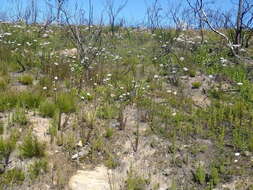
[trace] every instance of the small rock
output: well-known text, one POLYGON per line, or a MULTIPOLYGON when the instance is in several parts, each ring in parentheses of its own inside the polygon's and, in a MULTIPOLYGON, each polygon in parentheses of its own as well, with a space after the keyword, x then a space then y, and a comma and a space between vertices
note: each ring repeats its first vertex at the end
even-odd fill
POLYGON ((83 147, 83 144, 81 140, 77 143, 77 147, 83 147))
POLYGON ((236 151, 235 156, 240 156, 240 154, 241 153, 237 152, 236 151))
POLYGON ((243 155, 247 157, 251 156, 251 152, 247 151, 245 151, 244 150, 243 155))
POLYGON ((73 155, 72 154, 72 158, 71 156, 72 160, 76 160, 78 158, 83 157, 89 153, 89 151, 87 150, 81 150, 81 151, 73 155))

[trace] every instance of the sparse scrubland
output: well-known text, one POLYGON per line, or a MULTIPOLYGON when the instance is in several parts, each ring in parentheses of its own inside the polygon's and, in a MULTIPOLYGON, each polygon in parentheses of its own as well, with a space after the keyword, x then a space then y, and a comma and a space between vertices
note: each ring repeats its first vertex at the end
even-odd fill
POLYGON ((199 190, 224 189, 253 190, 253 59, 252 55, 253 49, 251 41, 248 48, 240 49, 239 55, 247 57, 247 61, 235 58, 226 46, 227 42, 209 30, 204 30, 205 40, 202 44, 198 30, 157 29, 153 31, 128 27, 116 27, 113 35, 108 27, 89 26, 78 26, 79 36, 88 36, 79 53, 69 26, 50 25, 44 31, 42 25, 33 25, 1 23, 0 30, 0 189, 74 189, 77 172, 90 177, 91 188, 96 178, 102 179, 104 173, 104 189, 113 190, 166 190, 199 190), (97 38, 90 38, 98 32, 97 38))

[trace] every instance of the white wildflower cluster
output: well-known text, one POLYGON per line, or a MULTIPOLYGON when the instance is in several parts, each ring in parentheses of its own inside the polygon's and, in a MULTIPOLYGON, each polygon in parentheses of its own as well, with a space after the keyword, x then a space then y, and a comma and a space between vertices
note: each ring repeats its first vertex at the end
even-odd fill
POLYGON ((184 57, 180 57, 179 59, 182 63, 185 59, 184 57))
POLYGON ((159 79, 159 75, 154 75, 153 79, 154 78, 155 79, 159 79))
POLYGON ((183 34, 180 35, 176 38, 174 38, 175 41, 180 42, 186 43, 192 45, 193 45, 197 42, 194 42, 200 40, 198 39, 202 37, 198 36, 197 36, 194 38, 189 37, 183 34))
POLYGON ((186 72, 190 70, 186 67, 183 67, 183 70, 186 72))
POLYGON ((167 93, 172 94, 176 96, 177 95, 177 91, 174 91, 170 89, 169 90, 168 88, 167 93))
POLYGON ((110 73, 108 73, 104 79, 103 80, 103 81, 105 84, 109 82, 111 80, 112 74, 110 73))
POLYGON ((234 155, 236 156, 234 157, 238 157, 234 160, 234 163, 237 163, 238 161, 238 159, 240 155, 239 151, 238 153, 237 151, 234 155))
POLYGON ((220 61, 223 65, 224 64, 227 63, 227 59, 226 59, 222 57, 221 56, 220 61))

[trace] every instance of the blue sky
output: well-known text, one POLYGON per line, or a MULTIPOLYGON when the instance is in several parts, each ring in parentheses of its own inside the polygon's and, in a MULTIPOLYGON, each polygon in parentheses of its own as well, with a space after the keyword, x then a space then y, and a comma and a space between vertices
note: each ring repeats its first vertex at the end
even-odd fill
MULTIPOLYGON (((154 0, 128 0, 128 2, 125 8, 121 13, 119 17, 124 17, 128 23, 134 24, 142 21, 145 17, 147 8, 154 0)), ((0 0, 1 4, 0 12, 8 12, 9 16, 10 15, 16 14, 15 13, 14 3, 16 0, 0 0)), ((235 0, 213 0, 214 2, 213 6, 221 10, 230 10, 236 5, 231 2, 235 2, 235 0)), ((159 4, 165 12, 172 4, 176 4, 181 3, 183 7, 187 5, 185 0, 159 0, 159 4)), ((92 0, 94 8, 95 15, 100 16, 103 12, 105 16, 105 11, 104 9, 106 0, 92 0)), ((68 4, 67 8, 71 9, 71 7, 73 8, 75 4, 75 2, 78 2, 83 5, 89 1, 87 0, 68 0, 68 4)), ((45 6, 43 2, 46 0, 37 0, 38 3, 40 8, 39 8, 41 12, 45 11, 45 6)), ((27 7, 25 6, 32 0, 17 0, 21 3, 23 7, 27 7)), ((115 5, 117 6, 123 0, 115 0, 115 5)), ((52 2, 55 0, 47 0, 52 2)), ((212 0, 205 0, 210 2, 212 0)), ((190 0, 193 1, 195 0, 190 0)))

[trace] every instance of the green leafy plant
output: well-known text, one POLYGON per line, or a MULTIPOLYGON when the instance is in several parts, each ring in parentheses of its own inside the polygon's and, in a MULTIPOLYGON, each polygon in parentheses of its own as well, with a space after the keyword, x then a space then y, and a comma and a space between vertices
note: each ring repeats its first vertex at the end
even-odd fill
POLYGON ((197 81, 192 83, 192 87, 193 89, 197 89, 201 87, 202 83, 197 81))
POLYGON ((204 168, 202 166, 198 166, 194 174, 194 180, 198 183, 202 185, 206 182, 206 174, 204 168))
POLYGON ((107 138, 111 138, 113 136, 114 132, 115 131, 111 128, 110 127, 106 128, 105 138, 106 137, 107 138))
POLYGON ((3 159, 7 158, 14 149, 16 145, 16 140, 13 138, 3 139, 1 136, 0 141, 0 158, 3 159))
POLYGON ((217 185, 218 184, 220 180, 219 176, 218 169, 214 167, 212 167, 211 170, 210 178, 210 182, 214 185, 217 185))
POLYGON ((42 97, 40 93, 39 92, 25 91, 23 92, 21 92, 18 97, 18 101, 20 105, 20 106, 25 107, 29 109, 35 108, 39 108, 37 107, 39 106, 41 101, 42 101, 42 97))
POLYGON ((19 185, 22 184, 25 179, 25 175, 23 171, 21 169, 15 168, 10 170, 9 170, 5 172, 5 173, 0 176, 0 183, 3 188, 5 187, 6 189, 7 185, 11 185, 15 184, 19 185))
POLYGON ((97 112, 97 116, 102 119, 112 119, 117 117, 118 113, 118 108, 112 105, 106 104, 104 104, 104 105, 98 108, 97 112))
POLYGON ((33 77, 30 75, 24 75, 19 78, 19 82, 24 85, 32 85, 33 81, 33 77))
POLYGON ((61 113, 70 113, 75 111, 76 110, 76 106, 75 97, 73 94, 69 93, 62 93, 58 95, 56 101, 57 106, 59 109, 61 113))
POLYGON ((29 175, 32 180, 37 178, 40 174, 43 174, 47 172, 48 168, 48 162, 45 160, 40 160, 36 161, 30 165, 28 170, 29 174, 29 175))
POLYGON ((129 173, 128 174, 127 178, 125 182, 125 188, 128 190, 145 190, 148 183, 148 180, 145 179, 136 174, 133 170, 134 169, 130 169, 129 173))
POLYGON ((21 125, 27 125, 29 121, 27 117, 24 109, 22 108, 17 107, 15 111, 12 116, 12 123, 15 123, 21 125))
POLYGON ((52 118, 56 112, 57 108, 57 106, 51 101, 47 100, 43 102, 42 101, 39 107, 39 111, 42 116, 45 117, 50 117, 52 118))
POLYGON ((37 137, 33 136, 30 132, 28 135, 24 137, 23 142, 19 147, 20 154, 21 156, 26 158, 39 157, 43 157, 45 154, 45 148, 46 148, 45 144, 38 141, 37 137))
POLYGON ((5 90, 6 89, 8 84, 6 80, 4 78, 0 77, 0 90, 5 90))

